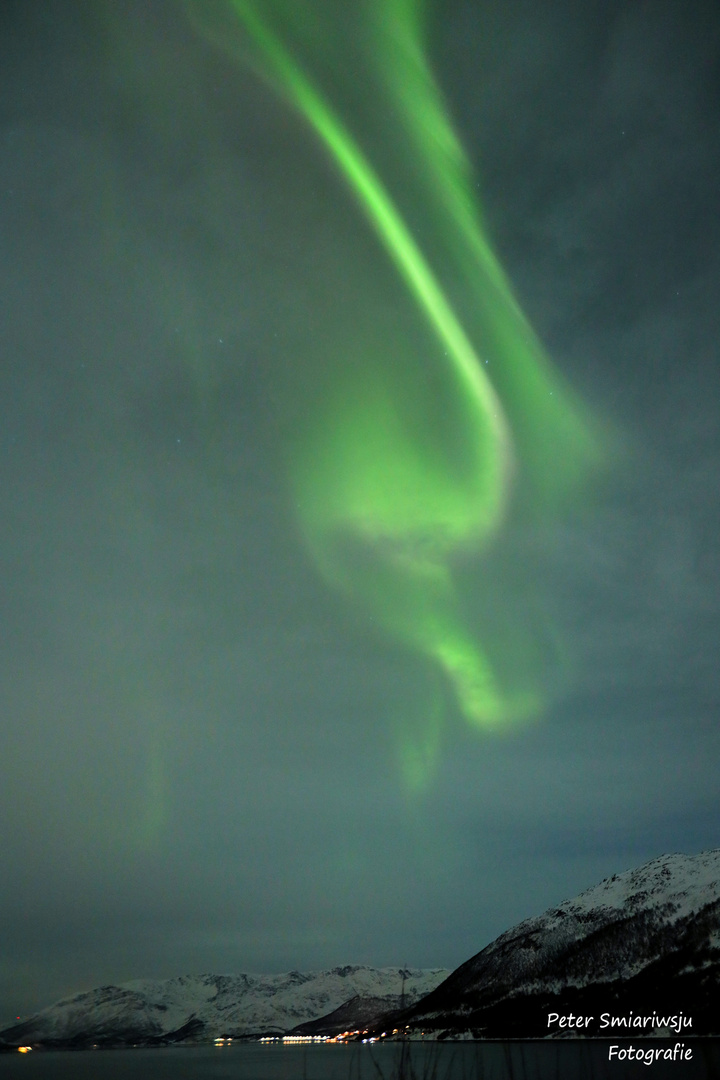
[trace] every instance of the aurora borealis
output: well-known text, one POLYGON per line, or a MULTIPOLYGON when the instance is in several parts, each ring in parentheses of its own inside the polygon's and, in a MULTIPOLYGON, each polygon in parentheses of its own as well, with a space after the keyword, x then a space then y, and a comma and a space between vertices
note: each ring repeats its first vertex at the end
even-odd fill
POLYGON ((202 4, 173 0, 10 0, 0 7, 0 289, 1 693, 3 920, 0 997, 7 1020, 88 987, 195 972, 298 972, 354 963, 456 967, 506 929, 599 881, 664 853, 717 847, 720 398, 718 372, 717 63, 720 23, 716 4, 483 0, 202 4))
MULTIPOLYGON (((412 345, 402 340, 349 360, 356 328, 349 326, 323 371, 324 389, 306 409, 292 444, 292 490, 303 533, 323 576, 367 611, 369 617, 436 662, 452 683, 462 712, 473 725, 488 727, 539 712, 542 699, 534 689, 501 689, 483 648, 463 622, 448 561, 458 548, 480 552, 498 539, 510 508, 516 471, 529 475, 533 497, 541 503, 579 480, 601 456, 599 435, 549 364, 523 316, 481 226, 470 186, 471 170, 445 108, 425 51, 425 0, 366 0, 358 5, 351 49, 336 28, 344 9, 329 4, 299 5, 293 0, 229 0, 223 7, 198 3, 189 7, 201 28, 209 12, 226 20, 210 34, 232 55, 258 69, 307 122, 345 181, 410 293, 429 338, 430 386, 423 386, 422 357, 396 358, 412 345), (363 116, 393 117, 397 141, 412 151, 403 175, 392 176, 399 194, 426 170, 431 180, 422 218, 437 225, 448 253, 444 259, 470 278, 475 307, 484 314, 476 330, 479 347, 473 345, 381 175, 333 106, 333 89, 341 100, 348 69, 361 86, 363 116), (504 392, 499 396, 487 371, 490 363, 504 392), (323 79, 331 85, 327 94, 319 86, 323 79)), ((313 374, 316 368, 298 356, 297 364, 313 374)))

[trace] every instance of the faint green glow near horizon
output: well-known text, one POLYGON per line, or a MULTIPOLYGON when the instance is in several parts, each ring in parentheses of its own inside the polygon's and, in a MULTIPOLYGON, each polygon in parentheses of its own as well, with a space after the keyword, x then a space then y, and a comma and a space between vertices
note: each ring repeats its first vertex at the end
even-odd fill
MULTIPOLYGON (((438 236, 476 297, 477 325, 466 330, 399 207, 398 200, 322 86, 328 68, 345 71, 330 24, 342 9, 316 0, 224 0, 225 21, 221 44, 250 64, 303 116, 336 166, 404 284, 435 344, 436 364, 445 391, 443 423, 452 430, 452 450, 416 417, 433 416, 434 403, 420 400, 429 391, 397 371, 385 356, 368 355, 354 365, 338 354, 336 376, 328 378, 321 401, 315 401, 288 457, 292 490, 303 536, 322 575, 386 632, 432 660, 445 675, 468 722, 488 729, 539 713, 543 704, 539 690, 500 685, 487 655, 462 613, 450 567, 453 552, 485 551, 499 536, 516 491, 534 509, 544 513, 578 485, 601 457, 600 443, 582 407, 551 367, 518 306, 481 225, 466 159, 429 66, 424 39, 424 0, 355 0, 367 36, 365 61, 378 116, 392 115, 412 156, 408 176, 415 172, 438 236)), ((360 348, 348 329, 348 355, 360 348)))

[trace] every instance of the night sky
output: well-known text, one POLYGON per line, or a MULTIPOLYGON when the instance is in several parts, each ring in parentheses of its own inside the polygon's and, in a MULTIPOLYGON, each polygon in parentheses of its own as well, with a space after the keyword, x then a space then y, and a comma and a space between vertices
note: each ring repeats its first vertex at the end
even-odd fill
MULTIPOLYGON (((602 466, 549 513, 514 504, 493 542, 449 557, 465 620, 506 684, 534 685, 543 703, 534 716, 493 726, 469 721, 437 664, 326 579, 298 520, 291 481, 299 422, 315 431, 316 386, 352 359, 355 375, 390 342, 406 342, 401 378, 426 385, 434 359, 419 313, 336 167, 307 124, 251 67, 203 33, 179 0, 4 0, 0 9, 0 514, 2 847, 0 1019, 9 1021, 75 991, 130 979, 204 972, 313 970, 349 963, 456 967, 514 923, 660 853, 717 847, 720 668, 720 375, 720 9, 714 0, 437 0, 430 19, 430 59, 467 157, 483 223, 524 311, 560 374, 604 436, 602 466)), ((453 304, 471 326, 475 287, 445 263, 416 167, 384 139, 385 103, 365 89, 350 2, 333 0, 338 46, 338 107, 360 117, 382 174, 395 185, 453 304)))

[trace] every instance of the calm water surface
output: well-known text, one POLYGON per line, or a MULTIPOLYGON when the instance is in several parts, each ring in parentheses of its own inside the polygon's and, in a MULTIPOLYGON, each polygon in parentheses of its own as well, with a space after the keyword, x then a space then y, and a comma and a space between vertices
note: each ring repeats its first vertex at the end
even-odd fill
MULTIPOLYGON (((642 1062, 608 1062, 608 1042, 417 1044, 373 1046, 352 1045, 283 1047, 278 1045, 236 1044, 231 1047, 200 1047, 16 1054, 0 1054, 0 1080, 173 1080, 399 1080, 529 1080, 621 1080, 644 1077, 650 1080, 714 1080, 720 1076, 720 1043, 703 1040, 684 1041, 694 1049, 692 1061, 658 1062, 646 1067, 642 1062)), ((652 1040, 642 1043, 643 1047, 671 1046, 675 1043, 652 1040)))

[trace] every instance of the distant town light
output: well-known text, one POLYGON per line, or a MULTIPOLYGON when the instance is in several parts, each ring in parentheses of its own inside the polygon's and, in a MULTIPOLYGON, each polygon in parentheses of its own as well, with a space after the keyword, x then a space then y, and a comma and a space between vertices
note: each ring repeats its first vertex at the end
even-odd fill
POLYGON ((300 1043, 321 1042, 325 1042, 329 1041, 329 1037, 325 1035, 286 1035, 282 1037, 282 1043, 300 1043))

